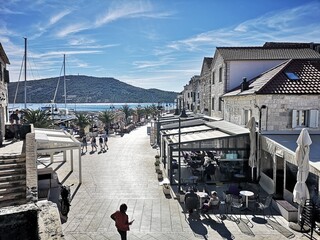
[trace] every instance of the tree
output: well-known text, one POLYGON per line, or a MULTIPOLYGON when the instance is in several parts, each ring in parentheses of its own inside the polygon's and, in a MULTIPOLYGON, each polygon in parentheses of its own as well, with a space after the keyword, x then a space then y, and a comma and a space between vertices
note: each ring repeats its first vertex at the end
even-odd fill
POLYGON ((26 109, 25 111, 24 109, 24 118, 25 122, 29 124, 33 124, 35 128, 45 128, 52 127, 52 120, 51 120, 48 112, 47 111, 35 110, 30 109, 26 109))
POLYGON ((145 108, 143 108, 139 105, 136 109, 136 113, 138 118, 138 122, 142 121, 141 120, 141 118, 146 112, 145 108))
POLYGON ((85 126, 86 128, 89 124, 90 126, 90 120, 85 114, 81 113, 76 113, 76 118, 75 123, 79 128, 80 131, 79 132, 80 137, 83 137, 84 136, 84 132, 85 126))
POLYGON ((132 115, 132 109, 129 109, 131 108, 127 105, 123 105, 121 109, 122 111, 125 115, 125 121, 126 125, 129 117, 130 116, 132 115))
POLYGON ((103 123, 104 123, 105 127, 109 128, 110 127, 110 123, 114 120, 115 116, 114 113, 106 110, 106 111, 99 113, 98 119, 103 123))

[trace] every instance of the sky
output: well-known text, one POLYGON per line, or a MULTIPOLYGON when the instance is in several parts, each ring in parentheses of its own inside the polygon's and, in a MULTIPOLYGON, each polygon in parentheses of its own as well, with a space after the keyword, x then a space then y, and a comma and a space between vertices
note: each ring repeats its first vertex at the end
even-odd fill
POLYGON ((85 75, 99 77, 112 77, 131 85, 147 89, 154 88, 163 90, 180 92, 194 75, 200 75, 204 57, 213 57, 216 47, 261 46, 266 42, 320 42, 320 0, 313 1, 303 0, 141 0, 0 0, 0 41, 11 63, 7 67, 10 73, 10 81, 25 81, 22 67, 24 54, 24 38, 27 38, 27 80, 62 76, 63 56, 66 55, 66 75, 85 75))

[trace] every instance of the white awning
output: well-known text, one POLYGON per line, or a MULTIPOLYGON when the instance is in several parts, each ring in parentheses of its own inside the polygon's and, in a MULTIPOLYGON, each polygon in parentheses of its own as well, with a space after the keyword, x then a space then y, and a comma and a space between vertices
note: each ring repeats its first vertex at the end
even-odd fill
POLYGON ((40 128, 34 128, 37 153, 46 153, 51 155, 51 162, 53 162, 53 153, 61 151, 65 151, 70 150, 71 154, 71 171, 73 171, 73 150, 78 150, 79 160, 79 182, 81 183, 82 179, 81 172, 82 172, 81 165, 81 144, 76 138, 65 131, 61 130, 46 129, 40 128))
MULTIPOLYGON (((199 125, 201 126, 187 127, 181 128, 181 133, 190 133, 194 132, 207 131, 213 129, 205 125, 199 125)), ((179 129, 173 129, 169 130, 165 130, 161 131, 164 135, 172 135, 177 134, 179 133, 179 129)))
MULTIPOLYGON (((198 141, 203 141, 212 139, 228 137, 233 136, 231 135, 218 130, 210 130, 208 131, 200 132, 196 132, 185 134, 181 134, 181 144, 198 141)), ((170 137, 171 141, 171 144, 175 144, 179 143, 179 134, 177 134, 170 137)))

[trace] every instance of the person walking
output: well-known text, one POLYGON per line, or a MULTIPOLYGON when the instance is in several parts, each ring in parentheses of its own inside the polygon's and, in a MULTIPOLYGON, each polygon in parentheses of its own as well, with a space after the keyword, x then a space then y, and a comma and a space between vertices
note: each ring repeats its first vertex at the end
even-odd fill
POLYGON ((84 147, 86 151, 84 152, 87 152, 87 141, 86 136, 83 136, 82 141, 82 148, 81 149, 83 154, 83 152, 84 147))
POLYGON ((127 231, 131 230, 129 228, 129 227, 133 222, 135 220, 133 220, 129 222, 128 220, 128 216, 126 213, 127 209, 127 205, 125 204, 121 204, 119 210, 113 213, 110 217, 115 221, 115 225, 121 237, 121 240, 127 240, 127 231))
POLYGON ((96 140, 95 136, 92 136, 91 141, 92 152, 94 152, 94 148, 96 152, 97 151, 97 147, 96 140))
POLYGON ((104 145, 102 136, 100 134, 99 140, 100 152, 104 152, 105 150, 105 146, 104 145))

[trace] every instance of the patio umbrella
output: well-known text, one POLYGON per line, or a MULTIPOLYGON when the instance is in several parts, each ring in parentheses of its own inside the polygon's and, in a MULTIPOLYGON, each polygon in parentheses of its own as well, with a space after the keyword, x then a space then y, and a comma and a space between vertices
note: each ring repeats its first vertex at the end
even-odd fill
POLYGON ((307 179, 309 172, 309 158, 310 146, 312 143, 312 141, 308 132, 306 128, 302 129, 297 141, 298 146, 295 153, 295 157, 297 164, 298 168, 297 177, 297 182, 295 185, 293 192, 293 201, 298 203, 299 204, 298 211, 298 216, 300 216, 301 212, 301 206, 303 206, 305 202, 305 200, 309 198, 309 192, 307 186, 305 182, 307 179))
POLYGON ((257 148, 256 141, 256 122, 254 117, 251 117, 246 126, 248 129, 249 127, 250 134, 249 132, 250 140, 250 149, 249 164, 250 168, 251 166, 252 174, 252 181, 254 177, 254 176, 253 172, 255 167, 257 167, 256 154, 256 146, 257 148))

